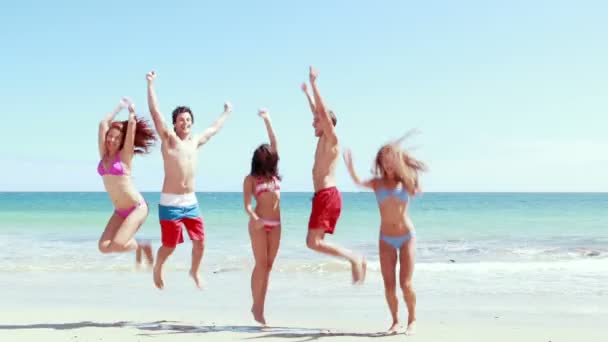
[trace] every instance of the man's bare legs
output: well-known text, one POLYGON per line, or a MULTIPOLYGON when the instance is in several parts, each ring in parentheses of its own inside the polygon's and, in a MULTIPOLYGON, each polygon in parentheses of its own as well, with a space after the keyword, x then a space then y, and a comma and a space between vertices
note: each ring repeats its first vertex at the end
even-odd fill
POLYGON ((195 240, 191 242, 193 243, 192 250, 192 262, 190 271, 190 275, 193 279, 197 287, 201 289, 201 286, 198 273, 203 256, 204 252, 204 240, 195 240))
POLYGON ((160 289, 164 289, 163 270, 163 266, 167 259, 173 252, 176 248, 170 248, 165 246, 161 246, 157 253, 156 263, 154 267, 153 276, 154 282, 156 287, 160 289))
MULTIPOLYGON (((156 263, 154 267, 154 282, 156 287, 160 289, 164 289, 164 277, 163 268, 164 264, 170 255, 174 252, 175 248, 165 247, 167 246, 161 246, 157 253, 156 263)), ((203 257, 204 249, 204 242, 201 240, 196 241, 192 241, 193 245, 192 250, 192 265, 189 274, 193 279, 197 287, 201 288, 198 272, 203 257)))
POLYGON ((351 263, 352 274, 354 283, 361 283, 365 280, 366 268, 367 264, 365 259, 360 256, 358 257, 349 250, 330 243, 324 240, 325 233, 325 229, 321 228, 317 229, 309 229, 307 236, 307 247, 321 253, 346 259, 351 263))

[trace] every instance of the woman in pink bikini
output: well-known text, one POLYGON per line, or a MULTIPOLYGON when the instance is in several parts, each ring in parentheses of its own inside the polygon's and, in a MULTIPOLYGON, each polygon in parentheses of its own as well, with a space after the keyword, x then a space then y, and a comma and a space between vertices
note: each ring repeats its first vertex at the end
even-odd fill
POLYGON ((418 173, 426 170, 426 165, 412 157, 409 153, 399 147, 399 143, 407 137, 409 133, 402 138, 395 142, 385 145, 378 151, 375 162, 374 178, 364 181, 360 179, 354 169, 351 152, 345 150, 344 157, 350 176, 357 185, 374 190, 380 213, 379 256, 382 276, 384 281, 385 295, 393 321, 388 331, 389 335, 396 333, 399 327, 398 312, 398 299, 396 291, 396 283, 397 279, 396 266, 399 260, 400 268, 398 276, 398 281, 403 293, 408 312, 408 321, 405 335, 411 335, 415 333, 416 313, 415 315, 416 298, 412 283, 415 257, 415 231, 414 226, 408 215, 409 198, 419 192, 418 173))
POLYGON ((115 210, 99 240, 99 250, 103 253, 116 253, 136 251, 136 262, 141 264, 142 251, 149 264, 153 265, 153 256, 151 247, 148 242, 139 242, 134 239, 135 234, 145 220, 148 214, 148 207, 142 196, 136 189, 131 179, 132 161, 134 155, 147 153, 156 140, 154 132, 145 120, 135 116, 134 106, 129 99, 123 98, 115 110, 110 113, 100 122, 98 138, 99 153, 101 158, 97 170, 102 179, 106 190, 113 204, 115 210), (125 121, 113 121, 116 115, 127 106, 129 111, 129 119, 125 121))
POLYGON ((262 144, 254 151, 251 166, 251 173, 245 177, 243 186, 244 204, 245 211, 249 216, 249 231, 255 262, 255 266, 252 273, 251 284, 253 303, 251 311, 255 320, 265 326, 264 307, 270 272, 278 251, 281 233, 280 208, 280 177, 278 173, 278 163, 279 159, 276 139, 267 110, 261 108, 257 114, 264 119, 271 145, 262 144), (256 207, 252 210, 252 196, 256 201, 256 207))

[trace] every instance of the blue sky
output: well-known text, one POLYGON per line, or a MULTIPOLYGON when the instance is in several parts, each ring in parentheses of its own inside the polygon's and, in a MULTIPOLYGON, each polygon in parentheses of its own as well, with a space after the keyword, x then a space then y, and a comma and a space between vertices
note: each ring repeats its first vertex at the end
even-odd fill
MULTIPOLYGON (((145 73, 152 69, 158 72, 157 87, 161 108, 167 119, 175 106, 185 104, 195 110, 196 130, 203 130, 221 111, 224 100, 231 100, 235 110, 222 131, 201 149, 197 186, 198 191, 240 191, 254 147, 267 140, 263 124, 256 114, 257 107, 269 107, 281 147, 281 171, 286 191, 310 191, 315 142, 310 113, 298 84, 307 79, 308 64, 320 69, 319 86, 327 102, 338 115, 338 132, 343 146, 352 147, 358 173, 367 175, 375 152, 381 144, 415 127, 423 133, 408 142, 416 156, 429 164, 431 171, 421 177, 425 191, 608 191, 607 120, 608 58, 608 3, 601 1, 467 1, 303 1, 128 2, 24 2, 0 5, 0 98, 3 120, 0 149, 0 190, 103 191, 103 185, 95 170, 98 159, 96 143, 97 123, 125 95, 133 98, 141 114, 147 117, 145 73)), ((142 191, 160 191, 163 176, 161 154, 158 147, 150 155, 134 160, 134 181, 142 191)), ((337 173, 339 187, 346 191, 355 189, 341 161, 337 173)))

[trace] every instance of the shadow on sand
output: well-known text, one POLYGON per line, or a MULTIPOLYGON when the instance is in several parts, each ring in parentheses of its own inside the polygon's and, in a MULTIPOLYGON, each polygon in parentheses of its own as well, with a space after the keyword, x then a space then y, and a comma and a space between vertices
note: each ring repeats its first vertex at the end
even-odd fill
POLYGON ((128 327, 137 329, 143 332, 138 336, 154 336, 166 334, 199 334, 219 332, 249 333, 258 334, 257 336, 252 336, 245 339, 252 340, 271 338, 301 338, 305 341, 317 340, 326 337, 381 337, 390 336, 383 333, 356 333, 331 331, 324 329, 317 329, 290 327, 231 326, 211 325, 194 325, 162 320, 162 321, 145 322, 141 323, 125 321, 120 321, 112 323, 106 323, 87 321, 68 323, 50 323, 15 325, 0 325, 0 330, 17 330, 40 329, 68 330, 86 328, 121 328, 128 327))

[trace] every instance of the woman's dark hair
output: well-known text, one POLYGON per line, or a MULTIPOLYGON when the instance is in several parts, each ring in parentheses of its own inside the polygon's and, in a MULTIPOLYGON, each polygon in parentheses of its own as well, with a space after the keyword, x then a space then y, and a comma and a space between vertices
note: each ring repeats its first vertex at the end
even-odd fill
POLYGON ((271 178, 275 177, 280 180, 282 178, 278 173, 278 165, 279 157, 277 152, 268 144, 262 144, 254 151, 251 164, 251 170, 250 175, 256 177, 267 178, 271 178))
MULTIPOLYGON (((149 150, 155 143, 157 139, 154 130, 146 119, 140 117, 136 117, 136 126, 134 138, 134 154, 146 154, 150 152, 149 150)), ((111 123, 108 133, 112 129, 117 129, 122 133, 120 149, 124 147, 128 125, 128 121, 115 121, 111 123)))

